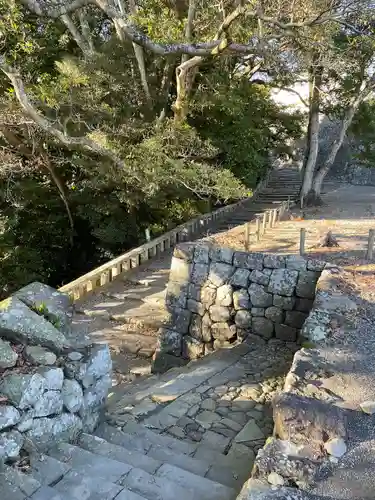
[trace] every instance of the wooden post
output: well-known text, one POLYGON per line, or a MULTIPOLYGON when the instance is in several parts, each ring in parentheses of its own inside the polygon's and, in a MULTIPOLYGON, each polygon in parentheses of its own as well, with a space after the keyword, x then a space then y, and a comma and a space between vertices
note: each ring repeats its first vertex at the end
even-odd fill
POLYGON ((250 222, 247 222, 245 225, 245 250, 248 251, 249 251, 250 243, 250 222))
POLYGON ((266 231, 267 217, 267 212, 264 212, 263 216, 262 227, 262 235, 264 235, 266 231))
POLYGON ((273 219, 272 212, 270 209, 268 212, 268 227, 271 228, 272 228, 273 219))
POLYGON ((273 217, 273 226, 275 226, 277 221, 277 209, 274 209, 272 213, 273 217))
POLYGON ((375 237, 375 229, 370 229, 369 232, 368 245, 366 258, 369 260, 372 260, 373 256, 374 247, 375 237))
POLYGON ((300 233, 300 247, 299 252, 301 256, 305 254, 305 248, 306 232, 305 228, 301 228, 300 233))
POLYGON ((256 217, 255 225, 255 229, 256 239, 258 243, 260 240, 260 218, 258 217, 256 217))

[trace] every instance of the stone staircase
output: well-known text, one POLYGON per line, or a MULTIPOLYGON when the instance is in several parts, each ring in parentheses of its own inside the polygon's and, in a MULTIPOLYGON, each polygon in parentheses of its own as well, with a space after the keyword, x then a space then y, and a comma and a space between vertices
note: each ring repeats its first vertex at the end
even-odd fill
MULTIPOLYGON (((164 305, 166 287, 168 280, 172 251, 166 251, 158 258, 147 262, 142 266, 106 286, 99 289, 93 294, 76 303, 76 312, 74 320, 78 330, 84 328, 94 340, 108 342, 111 348, 116 376, 119 383, 133 381, 137 376, 150 374, 151 359, 156 349, 157 333, 166 317, 166 311, 164 305)), ((294 165, 287 165, 273 170, 266 186, 258 192, 255 200, 249 199, 240 204, 236 210, 229 213, 226 219, 220 221, 209 230, 209 234, 219 233, 244 224, 268 209, 277 207, 282 201, 297 199, 301 183, 299 169, 294 165)))
POLYGON ((107 418, 93 434, 81 433, 72 444, 62 442, 51 446, 41 454, 35 448, 32 452, 28 469, 22 472, 6 465, 0 473, 0 499, 10 500, 174 500, 178 497, 182 500, 234 500, 245 482, 250 476, 255 455, 272 431, 273 425, 269 403, 274 393, 282 388, 284 377, 290 365, 295 346, 288 346, 277 340, 268 343, 253 335, 248 342, 190 363, 184 368, 170 371, 161 376, 153 376, 128 386, 122 394, 116 393, 109 398, 107 418))

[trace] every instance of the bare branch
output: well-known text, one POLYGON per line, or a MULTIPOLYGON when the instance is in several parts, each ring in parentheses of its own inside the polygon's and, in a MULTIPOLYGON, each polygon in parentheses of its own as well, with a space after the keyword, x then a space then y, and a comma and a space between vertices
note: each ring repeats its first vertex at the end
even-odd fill
POLYGON ((85 39, 90 51, 94 53, 94 46, 92 37, 92 33, 90 29, 89 23, 88 23, 86 14, 85 9, 82 9, 78 11, 78 16, 79 16, 82 33, 82 34, 85 39))
MULTIPOLYGON (((133 42, 133 47, 138 66, 140 74, 142 84, 147 101, 151 110, 152 108, 152 99, 148 83, 146 69, 143 46, 142 47, 137 44, 133 42)), ((137 13, 137 8, 134 0, 129 0, 130 10, 133 15, 137 13)), ((124 14, 124 10, 122 0, 117 0, 119 4, 122 14, 124 14)))
MULTIPOLYGON (((186 42, 191 43, 192 39, 193 28, 193 24, 196 10, 196 5, 195 0, 190 0, 189 3, 189 7, 187 20, 185 30, 185 38, 186 42)), ((188 55, 184 54, 183 53, 182 59, 182 63, 184 63, 187 59, 188 61, 188 55)))
POLYGON ((298 96, 298 97, 302 103, 302 104, 308 108, 309 108, 309 104, 302 96, 298 91, 292 88, 286 87, 281 86, 271 85, 271 87, 275 88, 289 92, 293 93, 298 96))
POLYGON ((65 14, 67 14, 75 11, 86 5, 94 3, 92 0, 71 0, 71 2, 67 2, 66 0, 59 0, 55 1, 47 0, 42 1, 34 0, 20 0, 29 10, 40 16, 44 16, 52 18, 58 18, 65 14))
POLYGON ((69 14, 65 14, 61 16, 62 23, 63 22, 70 32, 78 46, 79 46, 85 56, 91 56, 93 53, 92 49, 75 25, 72 19, 69 14))

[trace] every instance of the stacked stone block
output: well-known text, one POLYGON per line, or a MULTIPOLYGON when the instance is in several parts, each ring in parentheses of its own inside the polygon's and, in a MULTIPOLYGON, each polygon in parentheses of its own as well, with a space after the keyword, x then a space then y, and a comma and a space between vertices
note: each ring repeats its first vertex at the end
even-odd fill
POLYGON ((35 447, 42 449, 59 440, 69 441, 74 439, 80 431, 92 432, 98 423, 109 389, 112 385, 111 374, 112 363, 108 346, 104 344, 92 344, 84 337, 79 337, 71 332, 72 308, 69 297, 45 285, 38 283, 32 283, 4 301, 0 302, 0 461, 17 459, 19 455, 35 447))
POLYGON ((297 256, 283 256, 270 254, 241 252, 209 245, 187 243, 176 246, 172 261, 166 301, 169 312, 169 319, 160 331, 158 355, 164 354, 189 359, 195 359, 222 347, 244 340, 249 333, 258 335, 267 340, 274 337, 287 342, 295 342, 312 306, 317 281, 326 263, 297 256))

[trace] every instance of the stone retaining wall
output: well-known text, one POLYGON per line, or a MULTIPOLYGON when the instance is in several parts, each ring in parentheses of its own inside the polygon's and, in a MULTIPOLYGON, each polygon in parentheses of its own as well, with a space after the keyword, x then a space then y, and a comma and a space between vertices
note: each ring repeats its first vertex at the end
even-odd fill
POLYGON ((40 449, 57 440, 72 441, 80 431, 92 432, 98 423, 108 391, 111 386, 111 360, 108 345, 92 344, 83 336, 71 333, 72 307, 68 296, 40 283, 32 283, 0 303, 0 460, 13 460, 36 446, 40 449))
POLYGON ((167 357, 166 367, 174 363, 172 357, 189 360, 199 358, 215 350, 245 339, 249 332, 258 335, 267 340, 274 337, 287 342, 295 342, 313 304, 316 284, 325 264, 319 261, 306 259, 296 255, 284 256, 270 254, 238 252, 232 249, 200 244, 187 243, 179 245, 175 248, 171 266, 170 278, 167 289, 166 303, 170 313, 168 320, 160 332, 158 352, 156 358, 167 357))
MULTIPOLYGON (((303 348, 296 353, 290 370, 285 380, 284 391, 273 400, 274 432, 256 458, 251 477, 245 484, 237 500, 304 500, 315 498, 310 492, 318 477, 322 478, 327 474, 332 475, 334 468, 339 466, 339 459, 346 453, 348 436, 346 410, 338 405, 338 398, 324 387, 324 381, 332 376, 333 365, 332 360, 328 361, 324 349, 327 344, 333 349, 332 338, 338 332, 342 343, 347 331, 356 329, 357 317, 362 311, 345 290, 351 290, 345 284, 345 271, 332 265, 328 264, 317 283, 316 296, 311 313, 304 325, 301 334, 311 342, 310 346, 303 348)), ((338 350, 338 359, 342 359, 342 344, 338 350)))

